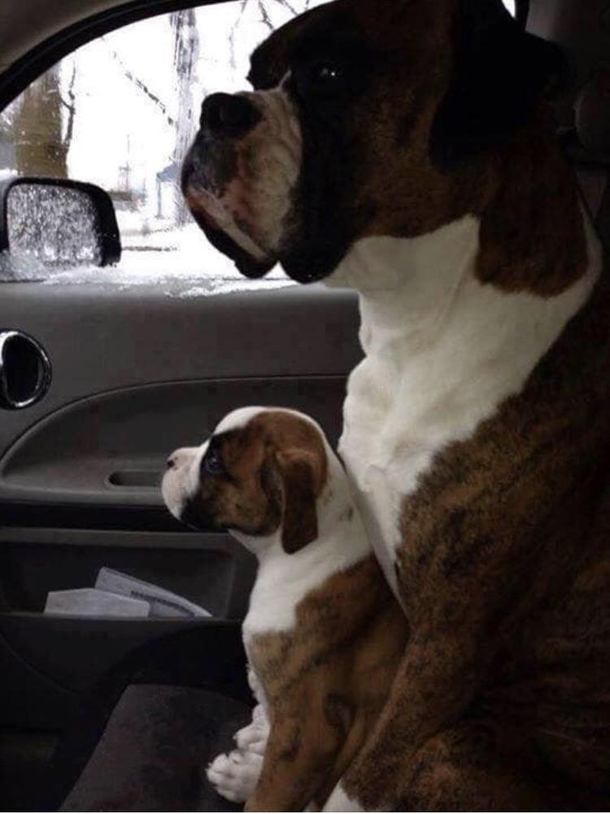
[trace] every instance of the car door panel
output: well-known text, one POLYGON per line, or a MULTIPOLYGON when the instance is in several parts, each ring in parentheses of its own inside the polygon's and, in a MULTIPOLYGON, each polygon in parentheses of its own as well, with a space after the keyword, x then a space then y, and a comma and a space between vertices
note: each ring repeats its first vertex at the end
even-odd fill
POLYGON ((254 559, 224 533, 190 531, 173 520, 163 505, 158 484, 167 454, 178 446, 200 443, 218 420, 231 409, 249 404, 287 406, 306 411, 322 423, 334 444, 339 434, 346 376, 361 356, 357 340, 357 306, 352 294, 315 287, 244 291, 209 297, 186 297, 178 285, 127 286, 8 283, 1 285, 0 328, 24 331, 42 344, 52 364, 52 383, 45 397, 30 409, 2 412, 0 423, 0 661, 7 666, 3 673, 3 697, 14 700, 0 707, 0 728, 59 728, 84 692, 120 660, 160 636, 186 628, 236 624, 243 616, 254 571, 254 559), (100 566, 110 567, 178 593, 208 609, 212 616, 204 620, 134 619, 48 616, 42 613, 48 591, 92 586, 100 566), (28 705, 17 702, 25 685, 36 700, 28 705))
MULTIPOLYGON (((183 5, 155 0, 145 3, 92 2, 75 15, 62 0, 64 17, 54 15, 53 32, 34 14, 20 24, 17 51, 0 54, 0 64, 20 58, 0 79, 0 104, 10 100, 44 69, 82 43, 131 21, 184 8, 183 18, 153 19, 129 48, 107 42, 66 62, 50 84, 78 103, 77 126, 61 128, 60 136, 78 134, 79 123, 89 123, 82 141, 72 149, 65 169, 26 171, 15 148, 32 137, 13 105, 5 121, 13 142, 0 145, 12 169, 23 175, 73 176, 101 184, 114 197, 125 250, 117 269, 50 270, 47 282, 15 279, 41 273, 39 267, 7 265, 0 288, 0 331, 22 331, 41 345, 52 367, 51 385, 41 400, 24 410, 0 410, 0 689, 0 785, 7 779, 13 805, 25 807, 58 733, 77 715, 83 695, 120 673, 119 683, 138 675, 142 655, 194 633, 200 672, 213 689, 229 694, 245 692, 239 625, 244 615, 255 566, 254 558, 225 534, 211 529, 195 533, 176 522, 163 505, 158 483, 168 453, 178 446, 200 443, 219 418, 235 407, 253 404, 297 407, 320 421, 333 444, 339 435, 346 376, 359 360, 357 299, 346 292, 290 285, 275 273, 271 281, 247 282, 235 273, 185 216, 176 191, 188 111, 200 102, 203 86, 165 87, 165 80, 188 72, 171 61, 188 32, 190 52, 197 55, 198 23, 183 5), (56 616, 43 613, 48 591, 92 587, 102 565, 173 591, 208 609, 210 618, 187 619, 56 616), (150 42, 163 76, 149 76, 148 62, 139 58, 141 41, 150 42), (121 87, 113 93, 111 81, 98 86, 95 77, 116 75, 121 87), (84 16, 120 5, 126 7, 83 21, 84 16), (130 120, 138 121, 144 139, 131 130, 130 120), (42 44, 26 55, 27 45, 42 44)), ((244 60, 260 29, 289 16, 288 5, 272 3, 274 15, 258 22, 258 11, 203 2, 206 36, 211 25, 224 25, 232 41, 216 36, 234 67, 221 77, 217 71, 224 58, 207 35, 199 74, 214 75, 223 86, 245 77, 244 60), (233 39, 239 22, 240 31, 237 62, 233 39)), ((28 387, 17 379, 11 393, 25 393, 28 387)), ((13 363, 8 374, 15 376, 21 365, 13 363)))
POLYGON ((162 506, 158 484, 168 453, 179 447, 198 444, 205 439, 219 419, 230 410, 248 404, 287 406, 307 411, 324 425, 333 443, 338 439, 341 416, 341 401, 345 387, 345 378, 338 376, 288 376, 270 378, 218 379, 190 382, 181 381, 117 390, 78 401, 45 417, 25 432, 3 457, 0 467, 0 500, 7 502, 79 504, 113 507, 134 506, 162 506))

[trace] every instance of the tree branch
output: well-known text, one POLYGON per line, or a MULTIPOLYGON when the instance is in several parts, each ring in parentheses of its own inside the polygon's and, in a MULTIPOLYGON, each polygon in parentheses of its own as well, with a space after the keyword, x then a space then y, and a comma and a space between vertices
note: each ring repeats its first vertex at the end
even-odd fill
POLYGON ((111 54, 120 66, 127 78, 153 102, 163 113, 168 123, 172 126, 176 124, 175 120, 170 116, 166 106, 157 95, 152 92, 145 83, 133 74, 124 63, 119 55, 108 43, 104 36, 102 38, 111 54))
POLYGON ((265 8, 263 0, 258 0, 258 4, 259 10, 261 14, 261 20, 266 27, 272 32, 275 29, 269 17, 267 9, 265 8))
MULTIPOLYGON (((291 5, 291 3, 287 0, 274 0, 279 4, 285 7, 296 17, 299 13, 297 9, 291 5)), ((306 0, 305 7, 306 11, 309 5, 310 0, 306 0)))
POLYGON ((248 0, 241 0, 241 3, 238 15, 233 25, 229 34, 230 56, 230 63, 232 68, 236 69, 236 58, 235 39, 235 35, 245 11, 248 0))
POLYGON ((68 150, 72 141, 76 108, 76 97, 74 91, 76 76, 76 63, 72 62, 72 74, 70 82, 68 86, 67 91, 69 102, 66 102, 61 93, 59 93, 60 102, 68 111, 68 117, 65 136, 63 140, 63 144, 66 150, 68 150))

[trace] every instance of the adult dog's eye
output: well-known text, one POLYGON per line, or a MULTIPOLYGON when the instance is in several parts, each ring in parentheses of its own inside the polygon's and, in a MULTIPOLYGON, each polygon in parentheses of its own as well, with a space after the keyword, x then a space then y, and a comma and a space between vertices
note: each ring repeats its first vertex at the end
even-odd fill
POLYGON ((312 68, 311 73, 311 78, 316 84, 329 86, 335 83, 342 78, 343 73, 341 69, 338 65, 330 63, 323 63, 312 68))
POLYGON ((210 475, 218 475, 224 472, 224 468, 219 456, 213 449, 207 453, 203 460, 202 465, 204 472, 210 475))
POLYGON ((303 98, 310 97, 331 98, 342 91, 346 84, 346 72, 343 65, 338 62, 330 60, 301 65, 294 69, 293 73, 294 79, 294 85, 299 95, 303 98))

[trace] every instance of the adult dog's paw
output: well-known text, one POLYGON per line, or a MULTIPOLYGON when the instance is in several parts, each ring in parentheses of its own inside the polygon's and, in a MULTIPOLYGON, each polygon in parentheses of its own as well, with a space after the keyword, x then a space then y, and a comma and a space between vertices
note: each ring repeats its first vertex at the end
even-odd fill
POLYGON ((229 754, 224 754, 217 756, 208 767, 206 772, 208 780, 214 787, 218 794, 230 801, 239 803, 244 802, 251 796, 257 785, 262 770, 263 762, 263 756, 252 751, 243 752, 239 750, 235 750, 229 754))

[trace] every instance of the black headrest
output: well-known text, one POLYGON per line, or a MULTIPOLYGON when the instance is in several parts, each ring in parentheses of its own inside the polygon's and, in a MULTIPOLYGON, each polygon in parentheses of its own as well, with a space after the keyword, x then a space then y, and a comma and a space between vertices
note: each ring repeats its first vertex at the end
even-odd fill
POLYGON ((531 32, 557 43, 564 48, 572 67, 572 77, 566 89, 557 102, 556 110, 560 126, 567 130, 573 130, 581 146, 587 155, 587 161, 607 163, 610 157, 610 0, 531 0, 527 27, 531 32))

